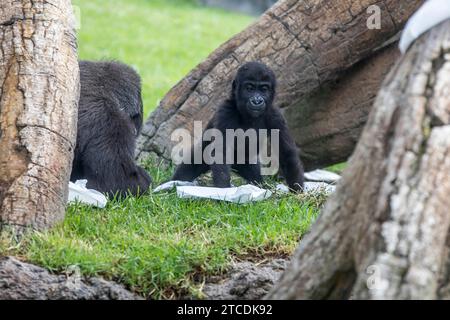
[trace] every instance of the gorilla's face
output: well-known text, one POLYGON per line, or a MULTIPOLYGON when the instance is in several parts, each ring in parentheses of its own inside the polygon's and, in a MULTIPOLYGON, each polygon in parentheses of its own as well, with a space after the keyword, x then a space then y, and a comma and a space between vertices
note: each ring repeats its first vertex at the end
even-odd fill
POLYGON ((142 126, 143 118, 143 104, 141 90, 141 84, 139 76, 131 69, 127 69, 128 72, 122 72, 120 76, 123 77, 118 80, 115 86, 115 93, 116 93, 121 106, 123 106, 123 110, 130 118, 134 126, 134 132, 135 136, 139 135, 142 126), (123 79, 128 81, 119 81, 123 79))
POLYGON ((134 103, 136 103, 132 113, 130 113, 130 116, 135 128, 135 136, 137 137, 140 133, 143 122, 143 102, 141 96, 140 89, 139 92, 139 99, 134 103))
POLYGON ((264 81, 246 80, 241 86, 241 99, 246 102, 246 109, 248 113, 253 117, 258 117, 264 114, 266 110, 267 104, 270 100, 271 93, 272 91, 270 82, 264 81))
POLYGON ((263 116, 268 108, 271 107, 275 93, 275 77, 272 71, 263 64, 255 62, 251 62, 246 64, 239 69, 236 77, 233 83, 233 93, 239 112, 244 116, 249 116, 253 118, 257 118, 263 116))

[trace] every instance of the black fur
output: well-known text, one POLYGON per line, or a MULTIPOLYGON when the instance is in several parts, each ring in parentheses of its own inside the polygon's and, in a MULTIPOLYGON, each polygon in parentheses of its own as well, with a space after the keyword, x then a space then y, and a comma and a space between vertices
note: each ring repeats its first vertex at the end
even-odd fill
POLYGON ((80 61, 80 78, 81 88, 79 104, 77 140, 71 176, 71 181, 82 179, 88 179, 87 187, 112 195, 125 196, 128 192, 134 195, 141 194, 147 190, 151 183, 151 178, 145 170, 135 164, 134 158, 136 138, 142 126, 143 108, 141 96, 141 81, 139 76, 132 68, 117 62, 96 62, 80 61))
MULTIPOLYGON (((299 191, 303 189, 304 181, 303 167, 295 143, 290 134, 284 118, 278 109, 273 106, 273 101, 275 96, 276 82, 274 73, 265 65, 255 62, 251 62, 242 66, 238 71, 232 86, 232 95, 217 111, 208 125, 206 129, 213 128, 220 130, 225 137, 225 129, 241 129, 246 130, 252 128, 257 129, 280 129, 280 153, 279 158, 281 170, 286 178, 289 187, 293 190, 299 191)), ((261 169, 259 164, 251 164, 248 160, 248 145, 246 151, 246 163, 238 165, 215 164, 209 165, 205 163, 199 164, 183 164, 179 165, 172 179, 176 180, 191 181, 211 169, 215 187, 230 187, 230 169, 236 170, 239 175, 246 179, 249 183, 258 184, 262 182, 261 169)), ((203 141, 202 150, 211 142, 203 141)))

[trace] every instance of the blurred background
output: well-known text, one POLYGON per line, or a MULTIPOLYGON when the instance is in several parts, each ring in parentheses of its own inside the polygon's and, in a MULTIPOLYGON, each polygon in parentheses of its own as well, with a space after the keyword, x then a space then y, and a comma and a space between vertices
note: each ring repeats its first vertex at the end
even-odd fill
POLYGON ((132 66, 141 74, 143 81, 144 112, 146 118, 171 87, 221 44, 253 22, 256 18, 276 1, 272 0, 107 0, 73 0, 79 19, 78 41, 80 59, 91 60, 113 59, 122 61, 132 66))
POLYGON ((236 11, 252 15, 259 15, 271 7, 277 0, 199 0, 200 3, 207 6, 216 7, 236 11))

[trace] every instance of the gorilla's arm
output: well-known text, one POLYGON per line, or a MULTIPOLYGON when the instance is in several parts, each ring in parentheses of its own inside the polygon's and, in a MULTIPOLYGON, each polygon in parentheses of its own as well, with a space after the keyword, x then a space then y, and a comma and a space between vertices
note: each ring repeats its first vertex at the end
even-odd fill
POLYGON ((278 109, 273 108, 271 114, 268 118, 268 125, 269 129, 279 129, 279 152, 280 150, 279 158, 281 170, 286 179, 287 184, 292 190, 301 191, 304 186, 304 172, 303 165, 300 159, 295 142, 290 134, 288 127, 284 118, 278 109))
MULTIPOLYGON (((191 148, 191 154, 190 163, 182 163, 178 165, 171 179, 171 180, 186 181, 193 181, 202 174, 206 173, 209 169, 209 166, 203 162, 196 165, 194 157, 195 149, 201 147, 194 144, 191 148)), ((202 140, 201 153, 204 150, 207 144, 202 140)))
POLYGON ((88 187, 113 195, 118 194, 123 197, 129 192, 134 195, 147 191, 152 180, 145 170, 136 165, 134 161, 135 140, 142 123, 142 116, 141 81, 139 75, 131 68, 124 64, 117 62, 104 62, 80 61, 80 81, 81 87, 79 105, 77 139, 71 176, 71 181, 82 179, 88 179, 88 187))
MULTIPOLYGON (((201 147, 202 157, 202 163, 198 164, 194 163, 194 146, 191 151, 191 164, 180 164, 177 168, 171 180, 191 181, 195 180, 197 177, 211 169, 212 173, 214 187, 229 187, 231 178, 230 174, 231 166, 226 164, 226 153, 227 155, 226 145, 231 146, 231 144, 227 144, 224 138, 224 148, 221 155, 223 164, 214 164, 208 165, 204 162, 203 155, 204 150, 209 144, 214 142, 205 141, 203 138, 201 147)), ((218 110, 208 124, 205 130, 212 129, 216 129, 222 132, 222 136, 226 138, 226 129, 234 129, 239 127, 239 121, 236 110, 232 102, 226 101, 218 110)))
POLYGON ((223 146, 222 153, 220 156, 222 160, 220 164, 213 164, 210 166, 212 173, 213 182, 215 187, 224 188, 231 187, 231 165, 226 163, 227 154, 232 154, 234 159, 236 145, 234 145, 234 141, 227 141, 226 129, 231 129, 235 130, 240 128, 239 117, 234 101, 225 101, 223 105, 219 108, 212 121, 212 127, 218 130, 222 133, 223 141, 223 146))
POLYGON ((233 166, 233 170, 234 168, 240 176, 245 179, 248 183, 256 185, 258 185, 262 184, 263 180, 263 178, 261 174, 261 167, 259 163, 255 164, 237 164, 233 166))
MULTIPOLYGON (((209 142, 205 142, 203 138, 201 142, 201 146, 197 144, 191 146, 190 163, 182 163, 178 165, 171 179, 171 180, 186 181, 193 181, 201 175, 205 173, 210 169, 208 165, 204 162, 203 156, 201 163, 195 163, 195 152, 199 152, 199 151, 203 154, 204 149, 209 145, 209 142)), ((213 126, 214 119, 211 119, 207 125, 206 130, 212 128, 213 126)))
POLYGON ((85 144, 78 146, 80 149, 84 178, 88 180, 88 187, 107 193, 111 196, 117 193, 121 196, 125 196, 129 192, 134 195, 145 192, 149 187, 152 180, 145 170, 136 165, 133 158, 134 142, 134 135, 135 129, 127 114, 119 109, 117 103, 113 100, 105 98, 90 102, 90 108, 79 114, 81 121, 79 122, 83 127, 79 127, 79 141, 85 144))

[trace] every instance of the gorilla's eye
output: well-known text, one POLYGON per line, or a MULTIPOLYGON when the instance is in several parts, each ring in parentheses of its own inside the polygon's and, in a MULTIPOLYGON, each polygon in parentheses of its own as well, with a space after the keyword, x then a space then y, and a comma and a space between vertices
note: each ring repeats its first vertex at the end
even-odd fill
POLYGON ((245 89, 249 92, 253 91, 254 90, 254 86, 250 84, 247 84, 245 89))
POLYGON ((269 91, 269 86, 267 85, 263 85, 261 88, 262 91, 265 92, 269 91))

